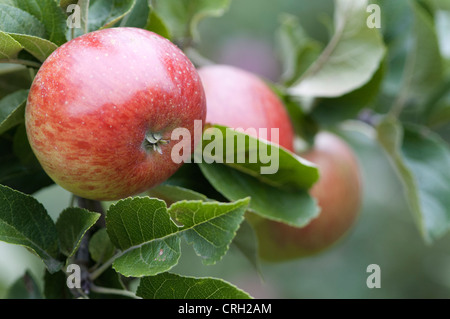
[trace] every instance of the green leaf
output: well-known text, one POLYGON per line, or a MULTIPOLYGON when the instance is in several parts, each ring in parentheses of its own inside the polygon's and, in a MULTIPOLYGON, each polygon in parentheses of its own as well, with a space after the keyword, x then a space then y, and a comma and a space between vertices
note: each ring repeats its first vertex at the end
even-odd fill
POLYGON ((264 217, 294 225, 303 226, 319 212, 314 200, 309 195, 307 191, 318 179, 318 171, 315 165, 294 154, 266 141, 252 137, 243 133, 237 132, 223 126, 216 125, 204 130, 202 158, 198 158, 200 152, 196 151, 195 158, 203 174, 215 189, 229 200, 235 201, 249 196, 253 199, 250 204, 251 210, 264 217), (269 158, 260 157, 260 149, 270 149, 266 154, 270 154, 269 158), (263 174, 263 170, 271 165, 270 174, 263 174))
POLYGON ((136 198, 121 200, 116 203, 111 205, 107 213, 106 220, 108 233, 111 240, 115 246, 122 250, 126 250, 150 241, 168 236, 177 232, 178 228, 170 219, 165 202, 157 199, 144 198, 136 197, 136 198))
POLYGON ((7 154, 6 156, 0 156, 0 166, 1 170, 0 177, 0 183, 27 194, 33 194, 39 190, 54 183, 40 167, 29 166, 25 166, 18 162, 18 159, 7 154))
POLYGON ((150 11, 145 28, 145 29, 156 33, 168 39, 170 38, 170 31, 169 31, 167 26, 164 22, 152 8, 151 7, 150 11))
POLYGON ((152 6, 157 15, 165 24, 170 32, 170 38, 176 40, 181 40, 192 37, 197 40, 199 37, 197 30, 197 26, 201 20, 207 17, 214 17, 221 16, 228 8, 230 4, 230 0, 191 0, 187 1, 173 0, 152 0, 152 6))
MULTIPOLYGON (((222 195, 216 191, 204 176, 200 169, 198 165, 194 163, 184 163, 169 179, 162 183, 162 185, 178 186, 188 190, 192 191, 197 194, 201 194, 207 197, 207 198, 222 202, 227 202, 228 200, 222 195)), ((194 200, 202 200, 202 198, 191 198, 194 200)), ((182 198, 185 199, 190 199, 188 198, 182 198)))
POLYGON ((115 248, 111 241, 105 228, 102 228, 94 234, 89 242, 89 252, 93 260, 98 263, 102 263, 108 260, 113 257, 115 252, 115 248))
POLYGON ((108 28, 112 27, 122 19, 129 13, 130 13, 135 4, 136 0, 91 0, 90 3, 88 19, 89 23, 89 31, 94 31, 99 29, 108 28))
POLYGON ((250 201, 248 198, 232 203, 225 203, 194 201, 182 201, 172 204, 169 209, 169 213, 176 221, 182 225, 181 229, 188 243, 192 244, 197 254, 203 258, 203 263, 208 265, 213 264, 220 260, 228 250, 230 244, 243 220, 243 215, 250 201))
POLYGON ((33 36, 21 34, 16 34, 8 33, 13 38, 27 51, 39 60, 39 61, 44 62, 50 54, 58 48, 56 44, 47 40, 33 36))
POLYGON ((362 86, 372 78, 384 56, 385 50, 382 38, 377 28, 368 28, 366 23, 368 15, 366 11, 368 4, 368 0, 335 0, 334 34, 330 41, 317 60, 312 65, 289 90, 292 95, 301 96, 324 97, 336 97, 350 92, 362 86))
POLYGON ((310 220, 318 215, 319 209, 315 200, 310 196, 306 190, 287 190, 266 184, 254 177, 222 164, 200 164, 201 171, 215 189, 228 199, 232 201, 247 197, 251 197, 250 210, 261 216, 269 219, 286 223, 291 225, 300 227, 306 225, 310 220))
POLYGON ((283 72, 281 78, 286 85, 292 85, 311 65, 318 57, 321 51, 321 45, 316 41, 309 38, 301 26, 297 17, 289 14, 284 14, 281 18, 281 26, 277 32, 278 50, 283 68, 283 72))
POLYGON ((21 65, 17 64, 0 63, 0 99, 18 90, 23 89, 28 89, 31 85, 31 79, 29 69, 21 65))
MULTIPOLYGON (((39 20, 45 28, 47 36, 46 38, 52 42, 61 45, 67 41, 65 35, 67 27, 66 20, 66 16, 58 5, 55 0, 9 0, 14 6, 30 14, 39 20)), ((14 31, 9 31, 13 33, 18 33, 14 31)))
POLYGON ((11 128, 19 124, 24 121, 24 115, 26 102, 28 95, 28 90, 19 90, 3 98, 0 102, 0 134, 2 134, 11 128))
POLYGON ((46 38, 46 30, 44 24, 31 14, 20 9, 9 5, 1 4, 0 2, 0 31, 11 33, 24 34, 30 35, 42 38, 46 38))
POLYGON ((164 200, 168 206, 178 201, 187 200, 198 200, 205 201, 210 200, 204 195, 189 189, 178 186, 170 185, 160 185, 151 189, 147 192, 149 196, 158 198, 164 200))
POLYGON ((383 93, 392 97, 397 96, 402 84, 402 78, 406 57, 411 50, 413 21, 414 20, 411 7, 408 1, 401 1, 379 0, 377 2, 381 9, 381 20, 382 26, 381 30, 387 47, 386 60, 387 64, 386 77, 383 84, 383 93))
POLYGON ((428 117, 427 120, 427 125, 434 126, 439 126, 444 125, 448 123, 450 123, 450 97, 448 100, 438 104, 436 106, 428 117))
POLYGON ((296 134, 304 140, 308 145, 312 145, 315 137, 319 130, 319 125, 315 119, 311 116, 310 112, 301 100, 287 94, 279 90, 275 90, 282 101, 288 113, 294 128, 296 134))
POLYGON ((381 85, 384 78, 386 67, 386 63, 381 63, 380 66, 370 81, 358 89, 337 98, 323 98, 318 100, 312 112, 312 116, 320 122, 322 126, 328 125, 330 126, 341 122, 348 119, 355 119, 362 109, 369 106, 376 98, 380 92, 381 85))
POLYGON ((116 258, 113 264, 114 269, 123 275, 137 277, 154 275, 168 270, 177 264, 180 256, 180 236, 184 234, 189 241, 195 241, 194 246, 198 254, 205 258, 206 263, 212 263, 220 258, 225 253, 242 217, 237 216, 244 213, 245 200, 235 203, 227 203, 192 201, 184 201, 172 205, 168 212, 165 202, 154 198, 141 198, 137 197, 119 201, 111 206, 107 213, 106 222, 107 230, 112 243, 122 251, 116 258), (177 222, 186 224, 178 227, 171 219, 169 212, 178 219, 177 222), (218 230, 218 226, 223 228, 218 230))
POLYGON ((13 244, 25 246, 35 252, 45 263, 49 271, 53 273, 59 270, 63 264, 59 259, 59 245, 57 231, 55 225, 43 206, 32 197, 24 194, 2 185, 0 185, 0 240, 13 244))
POLYGON ((178 236, 174 235, 164 239, 155 239, 146 243, 141 246, 137 246, 133 247, 129 250, 127 250, 114 261, 113 268, 122 275, 135 277, 150 276, 169 270, 177 264, 181 254, 180 249, 180 241, 178 236))
POLYGON ((69 289, 67 285, 67 277, 63 271, 59 271, 53 274, 46 271, 44 277, 44 295, 46 299, 69 299, 73 298, 73 296, 69 289))
POLYGON ((24 275, 14 282, 12 286, 9 289, 6 295, 6 299, 42 299, 42 295, 40 289, 35 280, 32 274, 28 270, 24 275))
POLYGON ((22 45, 12 37, 6 33, 1 31, 0 32, 0 58, 1 60, 6 59, 8 60, 16 58, 18 53, 23 49, 22 45))
POLYGON ((87 230, 95 224, 99 218, 100 214, 76 207, 72 207, 64 210, 58 218, 56 225, 61 247, 61 252, 68 257, 73 256, 77 250, 87 230))
POLYGON ((138 277, 155 274, 166 271, 176 265, 180 256, 180 241, 177 235, 178 228, 170 219, 165 202, 156 199, 138 198, 122 200, 110 206, 106 216, 106 226, 108 234, 112 242, 115 246, 123 251, 122 255, 114 261, 113 267, 120 273, 126 276, 131 276, 138 277))
POLYGON ((232 243, 232 246, 235 246, 249 261, 258 273, 260 274, 262 273, 259 260, 258 253, 258 241, 255 230, 246 219, 241 225, 232 243))
POLYGON ((407 126, 403 129, 400 123, 388 116, 377 126, 378 140, 383 147, 397 172, 404 186, 405 195, 419 229, 426 241, 430 242, 443 236, 450 229, 450 199, 449 195, 450 175, 450 150, 447 144, 434 133, 422 127, 407 126))
POLYGON ((4 185, 28 194, 32 194, 43 187, 53 184, 53 182, 42 169, 29 144, 24 123, 15 128, 0 136, 0 165, 0 184, 4 185))
POLYGON ((432 18, 420 5, 413 1, 410 2, 414 15, 414 45, 409 51, 405 67, 403 83, 403 89, 408 96, 423 98, 425 94, 429 94, 436 86, 440 84, 443 78, 443 67, 442 58, 440 52, 439 42, 432 18))
POLYGON ((248 299, 252 298, 248 294, 234 286, 220 279, 208 278, 203 278, 185 277, 169 273, 165 273, 155 276, 142 278, 136 294, 145 299, 248 299))
MULTIPOLYGON (((223 163, 229 166, 252 176, 270 185, 290 190, 295 190, 308 189, 318 180, 319 174, 316 165, 288 151, 283 148, 262 139, 258 139, 243 133, 224 126, 215 125, 204 130, 203 138, 203 144, 202 159, 196 158, 196 162, 202 162, 200 166, 206 166, 206 163, 223 163)), ((196 155, 198 158, 198 151, 196 155)))
POLYGON ((128 27, 145 28, 150 14, 150 8, 148 0, 137 0, 132 10, 126 15, 124 17, 121 21, 119 27, 128 27))
POLYGON ((14 154, 24 166, 35 167, 40 168, 40 165, 32 150, 28 140, 25 124, 24 122, 17 127, 13 139, 12 147, 14 154))

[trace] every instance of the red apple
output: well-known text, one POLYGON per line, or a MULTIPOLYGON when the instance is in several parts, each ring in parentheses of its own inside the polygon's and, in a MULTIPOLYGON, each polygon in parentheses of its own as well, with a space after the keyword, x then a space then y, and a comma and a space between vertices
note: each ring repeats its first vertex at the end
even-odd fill
POLYGON ((206 96, 208 111, 206 119, 207 123, 223 125, 233 128, 241 128, 245 129, 253 128, 257 130, 262 129, 267 129, 267 139, 275 143, 269 131, 273 128, 279 128, 279 145, 293 152, 293 147, 294 131, 288 115, 283 104, 277 96, 263 80, 251 73, 232 66, 222 65, 212 65, 203 67, 199 69, 199 74, 202 80, 206 96))
POLYGON ((281 223, 257 218, 252 221, 258 236, 260 249, 260 255, 264 260, 279 261, 308 256, 320 252, 338 242, 352 228, 359 214, 362 192, 360 171, 357 160, 351 148, 341 139, 335 135, 327 132, 321 132, 316 136, 313 148, 307 152, 300 155, 314 163, 318 166, 320 173, 320 180, 311 188, 310 195, 316 198, 321 209, 319 216, 311 221, 306 227, 298 228, 281 223))
POLYGON ((134 28, 112 28, 93 32, 74 39, 58 48, 45 62, 38 72, 31 87, 26 108, 26 126, 30 144, 45 171, 58 184, 75 194, 86 198, 100 200, 115 200, 139 193, 162 182, 172 175, 181 166, 171 161, 171 150, 175 142, 170 142, 171 132, 176 128, 186 128, 190 130, 192 138, 190 149, 194 150, 194 120, 206 120, 206 102, 202 85, 195 68, 183 52, 165 38, 146 30, 134 28))

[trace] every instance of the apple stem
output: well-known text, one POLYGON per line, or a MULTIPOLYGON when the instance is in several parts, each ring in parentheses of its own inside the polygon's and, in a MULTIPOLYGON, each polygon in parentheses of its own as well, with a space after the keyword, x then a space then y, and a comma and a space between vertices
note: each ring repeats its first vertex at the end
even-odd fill
POLYGON ((131 292, 132 291, 118 289, 103 287, 93 285, 92 287, 92 291, 103 294, 111 294, 116 295, 123 296, 135 299, 142 299, 142 298, 137 296, 135 293, 131 292))

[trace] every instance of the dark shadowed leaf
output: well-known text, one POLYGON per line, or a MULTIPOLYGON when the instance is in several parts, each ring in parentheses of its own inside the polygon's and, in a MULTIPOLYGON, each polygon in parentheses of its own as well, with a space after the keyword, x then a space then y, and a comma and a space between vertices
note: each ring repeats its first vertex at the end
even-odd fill
POLYGON ((110 239, 107 233, 106 228, 102 228, 95 233, 92 237, 89 242, 89 252, 93 260, 98 263, 102 263, 113 257, 115 252, 115 248, 110 239))
POLYGON ((27 270, 24 275, 16 280, 8 290, 7 294, 5 299, 42 299, 42 295, 39 287, 33 275, 27 270))
POLYGON ((378 139, 399 175, 404 187, 405 195, 419 229, 424 238, 428 242, 434 241, 444 235, 450 229, 450 199, 448 195, 450 191, 450 150, 447 144, 436 135, 427 129, 409 126, 404 128, 393 118, 387 117, 377 126, 378 139))
POLYGON ((246 219, 241 225, 232 243, 232 246, 235 246, 249 261, 253 266, 260 275, 262 273, 260 265, 260 261, 258 255, 258 242, 256 234, 253 228, 246 219))
POLYGON ((356 119, 361 110, 366 107, 370 107, 370 103, 372 103, 380 92, 382 81, 383 81, 386 67, 385 63, 381 63, 379 68, 375 73, 370 81, 358 89, 342 96, 335 98, 324 98, 318 99, 317 103, 312 112, 312 116, 318 120, 323 126, 327 125, 331 126, 348 119, 356 119))
POLYGON ((14 92, 0 100, 0 134, 1 134, 24 121, 24 116, 25 106, 28 95, 28 90, 19 90, 14 92))
POLYGON ((24 89, 28 89, 31 84, 31 79, 29 70, 26 67, 16 64, 0 63, 0 99, 18 90, 24 89))
POLYGON ((132 10, 127 14, 124 17, 120 22, 119 27, 130 27, 145 28, 147 24, 149 18, 150 12, 149 0, 137 0, 132 10))
POLYGON ((404 77, 402 85, 404 90, 412 97, 422 98, 426 94, 430 93, 442 81, 443 75, 443 67, 442 58, 440 54, 439 42, 434 24, 433 19, 422 7, 415 2, 409 2, 413 9, 414 17, 414 27, 413 32, 414 44, 406 60, 404 77))
POLYGON ((31 194, 44 187, 54 183, 42 169, 29 144, 25 129, 25 124, 20 124, 15 130, 14 128, 8 131, 0 137, 0 148, 3 152, 0 152, 0 183, 27 194, 31 194))
POLYGON ((155 276, 142 278, 136 294, 145 299, 247 299, 251 298, 248 294, 229 283, 220 279, 208 278, 201 278, 185 277, 169 273, 165 273, 155 276))
POLYGON ((59 259, 59 244, 56 227, 52 220, 43 206, 32 197, 24 194, 2 185, 0 185, 0 240, 13 244, 25 246, 36 253, 45 263, 49 271, 53 273, 57 271, 62 267, 62 263, 59 259))
POLYGON ((44 277, 44 295, 46 299, 68 299, 73 298, 73 296, 69 289, 67 285, 67 277, 63 270, 52 274, 46 271, 44 277))
POLYGON ((61 247, 61 252, 70 257, 74 255, 78 248, 83 237, 87 230, 93 226, 99 218, 100 214, 76 207, 72 207, 66 209, 60 214, 56 223, 56 227, 57 229, 61 247))

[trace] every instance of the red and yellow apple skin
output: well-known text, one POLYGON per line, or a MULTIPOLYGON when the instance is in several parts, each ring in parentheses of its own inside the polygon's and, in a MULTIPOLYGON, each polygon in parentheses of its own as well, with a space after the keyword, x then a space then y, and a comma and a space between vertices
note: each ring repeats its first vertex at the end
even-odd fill
POLYGON ((198 70, 204 87, 207 101, 208 112, 206 122, 212 124, 217 124, 227 126, 235 129, 238 128, 246 129, 253 128, 257 130, 262 129, 267 129, 267 141, 276 142, 270 134, 272 128, 279 128, 279 139, 278 144, 290 151, 293 151, 294 131, 285 107, 277 96, 263 80, 251 73, 232 66, 222 65, 211 65, 202 67, 198 70))
POLYGON ((354 224, 359 214, 362 197, 362 190, 360 170, 358 163, 353 151, 342 139, 335 135, 327 132, 320 132, 315 138, 315 143, 312 149, 300 155, 318 166, 320 173, 320 177, 317 183, 311 188, 310 193, 317 201, 321 211, 317 218, 312 220, 308 225, 302 228, 293 227, 286 224, 255 217, 251 221, 257 233, 260 249, 259 253, 262 259, 270 261, 281 261, 310 256, 332 246, 347 234, 354 224))
POLYGON ((162 182, 172 175, 180 167, 171 158, 171 149, 178 141, 170 141, 172 129, 187 128, 191 133, 191 150, 194 150, 194 120, 200 120, 204 123, 206 115, 206 102, 203 88, 196 69, 183 52, 166 39, 146 30, 134 28, 112 28, 89 33, 74 39, 61 46, 47 59, 38 72, 31 87, 27 103, 25 116, 27 133, 32 148, 43 168, 56 183, 73 193, 84 198, 99 200, 114 200, 140 193, 162 182), (146 135, 152 141, 159 140, 154 144, 147 142, 146 135))

